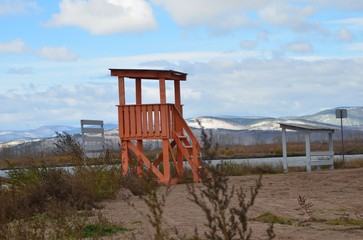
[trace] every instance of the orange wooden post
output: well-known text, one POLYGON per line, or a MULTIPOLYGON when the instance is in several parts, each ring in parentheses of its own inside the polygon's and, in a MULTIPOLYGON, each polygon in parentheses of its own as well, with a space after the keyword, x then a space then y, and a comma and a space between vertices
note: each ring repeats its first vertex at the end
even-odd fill
MULTIPOLYGON (((169 141, 168 139, 164 139, 163 138, 162 143, 163 164, 164 179, 160 181, 166 184, 170 181, 170 169, 169 150, 169 141)), ((162 104, 166 104, 166 85, 165 78, 159 78, 160 103, 162 104)), ((167 111, 166 113, 166 108, 163 108, 162 114, 165 115, 162 117, 165 121, 162 121, 162 126, 161 126, 164 130, 168 128, 168 124, 165 120, 167 119, 166 117, 167 111)))
MULTIPOLYGON (((135 82, 136 98, 136 105, 141 105, 142 103, 142 97, 141 78, 136 78, 135 82)), ((138 176, 141 176, 142 174, 142 163, 141 156, 137 156, 137 172, 138 176)), ((137 147, 140 152, 143 152, 143 141, 141 140, 137 140, 137 147)), ((136 118, 135 121, 140 121, 140 120, 136 118)), ((138 125, 137 123, 136 126, 138 125)))
POLYGON ((160 103, 162 104, 166 104, 166 85, 165 78, 161 78, 159 79, 159 83, 160 99, 160 103))
POLYGON ((182 112, 181 98, 180 87, 180 81, 176 80, 174 82, 174 90, 175 104, 176 108, 180 111, 181 114, 182 112))
MULTIPOLYGON (((120 76, 118 77, 119 97, 119 135, 124 132, 120 130, 120 126, 123 126, 123 116, 124 118, 123 108, 120 108, 121 107, 126 105, 125 94, 125 90, 124 77, 120 76)), ((121 148, 122 146, 121 153, 122 169, 123 175, 127 175, 128 174, 129 166, 129 161, 128 146, 128 142, 127 140, 121 140, 121 148)), ((121 136, 120 137, 120 139, 122 139, 121 136)))
POLYGON ((119 95, 119 105, 123 106, 124 105, 126 104, 125 97, 125 90, 124 77, 120 76, 118 78, 119 95))

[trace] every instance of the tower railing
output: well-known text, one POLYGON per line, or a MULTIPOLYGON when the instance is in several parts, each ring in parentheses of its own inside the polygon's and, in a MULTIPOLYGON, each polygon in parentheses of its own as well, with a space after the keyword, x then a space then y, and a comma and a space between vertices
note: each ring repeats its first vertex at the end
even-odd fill
POLYGON ((168 125, 172 122, 172 115, 174 104, 146 104, 138 105, 126 105, 118 106, 119 122, 120 127, 119 132, 120 138, 124 140, 131 140, 154 139, 160 139, 171 138, 173 129, 174 128, 168 125))
MULTIPOLYGON (((180 112, 174 104, 145 104, 135 105, 118 105, 119 123, 119 135, 121 140, 129 142, 133 140, 154 140, 158 139, 167 140, 169 147, 170 154, 173 155, 172 149, 176 147, 184 159, 192 167, 194 181, 200 181, 198 170, 201 166, 201 162, 199 158, 200 145, 197 139, 180 112)), ((161 154, 157 161, 151 162, 145 158, 139 158, 147 166, 157 166, 164 160, 161 154)), ((178 173, 182 174, 183 168, 183 159, 177 160, 177 156, 172 156, 172 161, 174 161, 178 173)), ((129 143, 128 145, 137 155, 141 156, 142 154, 133 144, 129 143)), ((157 169, 153 169, 154 173, 161 175, 157 169)))
POLYGON ((119 135, 121 139, 126 140, 158 139, 169 139, 173 138, 174 133, 184 135, 185 133, 191 138, 193 142, 198 142, 193 133, 187 124, 182 115, 175 106, 174 104, 145 104, 139 105, 135 104, 133 105, 118 105, 118 111, 120 124, 119 135), (183 129, 175 129, 180 123, 183 129))

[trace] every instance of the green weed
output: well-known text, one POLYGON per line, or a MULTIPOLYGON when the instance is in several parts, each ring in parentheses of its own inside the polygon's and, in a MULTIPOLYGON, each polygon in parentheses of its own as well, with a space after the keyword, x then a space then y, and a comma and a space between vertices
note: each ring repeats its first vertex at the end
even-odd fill
MULTIPOLYGON (((283 169, 282 165, 260 164, 257 165, 249 163, 236 163, 229 161, 223 161, 218 167, 228 176, 239 176, 255 174, 272 174, 283 173, 283 169)), ((207 169, 212 171, 216 169, 216 165, 210 165, 206 167, 208 168, 207 169)))
POLYGON ((89 224, 85 226, 84 225, 82 237, 85 238, 97 238, 105 236, 111 236, 120 232, 123 232, 130 231, 130 229, 120 226, 116 225, 108 224, 103 224, 97 223, 99 224, 89 224))
POLYGON ((326 223, 330 225, 337 225, 350 226, 354 226, 363 227, 363 220, 359 219, 354 219, 345 217, 341 217, 343 218, 333 219, 327 220, 326 223))
POLYGON ((258 216, 255 220, 267 223, 271 223, 275 224, 276 223, 286 225, 291 225, 293 221, 294 220, 285 217, 281 217, 269 212, 266 212, 258 216))

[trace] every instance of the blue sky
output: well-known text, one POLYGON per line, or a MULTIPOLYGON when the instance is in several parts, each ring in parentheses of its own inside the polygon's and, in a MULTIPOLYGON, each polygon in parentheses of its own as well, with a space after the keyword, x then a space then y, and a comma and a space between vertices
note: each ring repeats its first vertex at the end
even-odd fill
MULTIPOLYGON (((310 114, 329 108, 344 106, 361 106, 363 98, 363 1, 351 0, 303 0, 299 1, 275 0, 118 0, 72 0, 50 1, 0 0, 0 130, 19 130, 39 127, 43 125, 63 125, 79 126, 79 119, 101 119, 107 122, 117 122, 117 110, 115 106, 118 102, 117 79, 110 76, 109 68, 129 68, 170 69, 188 73, 188 80, 181 84, 185 118, 212 115, 263 116, 275 117, 310 114)), ((143 85, 143 102, 148 103, 158 102, 158 84, 152 82, 143 85)), ((127 103, 134 103, 134 86, 130 79, 126 85, 127 103)), ((167 98, 173 99, 172 85, 167 85, 167 98)))

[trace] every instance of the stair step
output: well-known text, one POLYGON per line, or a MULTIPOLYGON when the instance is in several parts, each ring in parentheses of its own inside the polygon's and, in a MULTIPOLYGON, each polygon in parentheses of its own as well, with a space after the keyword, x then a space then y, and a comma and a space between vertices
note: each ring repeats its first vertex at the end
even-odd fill
POLYGON ((183 135, 184 136, 176 136, 180 139, 186 139, 187 137, 183 135))

